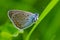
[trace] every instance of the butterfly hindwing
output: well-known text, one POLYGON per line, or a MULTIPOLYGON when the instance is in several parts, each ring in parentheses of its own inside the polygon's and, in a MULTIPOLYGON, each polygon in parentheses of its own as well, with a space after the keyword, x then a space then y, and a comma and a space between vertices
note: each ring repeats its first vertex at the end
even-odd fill
POLYGON ((13 10, 9 11, 9 14, 8 14, 10 18, 16 27, 21 28, 19 29, 23 29, 25 25, 28 21, 29 20, 29 16, 33 14, 32 13, 23 11, 17 10, 13 10))

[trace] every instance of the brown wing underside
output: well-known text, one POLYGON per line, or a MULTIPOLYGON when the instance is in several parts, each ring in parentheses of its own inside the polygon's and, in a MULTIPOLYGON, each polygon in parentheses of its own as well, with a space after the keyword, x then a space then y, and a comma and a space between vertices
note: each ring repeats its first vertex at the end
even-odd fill
POLYGON ((13 22, 16 26, 17 27, 21 29, 25 26, 24 25, 27 21, 29 16, 32 15, 31 13, 22 11, 11 11, 10 10, 9 15, 13 22))

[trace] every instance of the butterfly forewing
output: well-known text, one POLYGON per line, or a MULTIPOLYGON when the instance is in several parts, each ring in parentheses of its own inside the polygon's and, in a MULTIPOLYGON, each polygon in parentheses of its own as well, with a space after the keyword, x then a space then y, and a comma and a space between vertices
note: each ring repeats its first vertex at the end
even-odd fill
POLYGON ((28 23, 29 16, 33 14, 32 13, 19 10, 13 10, 9 11, 9 14, 8 14, 10 18, 16 27, 20 29, 23 29, 25 24, 26 24, 27 21, 28 23))

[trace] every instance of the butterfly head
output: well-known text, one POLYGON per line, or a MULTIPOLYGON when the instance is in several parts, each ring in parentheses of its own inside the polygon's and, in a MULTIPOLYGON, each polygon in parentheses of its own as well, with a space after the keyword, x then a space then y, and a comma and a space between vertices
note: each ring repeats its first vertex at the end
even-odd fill
POLYGON ((39 14, 34 14, 33 19, 33 20, 35 23, 37 19, 38 21, 39 14))

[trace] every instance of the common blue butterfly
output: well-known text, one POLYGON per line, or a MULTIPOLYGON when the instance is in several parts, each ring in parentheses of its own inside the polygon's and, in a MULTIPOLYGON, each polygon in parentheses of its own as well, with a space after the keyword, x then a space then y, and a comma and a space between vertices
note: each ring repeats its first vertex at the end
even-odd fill
POLYGON ((25 29, 29 27, 30 27, 30 25, 34 24, 38 18, 39 15, 37 14, 33 14, 33 13, 20 10, 12 10, 8 11, 8 16, 11 21, 15 26, 16 28, 21 29, 25 29))

